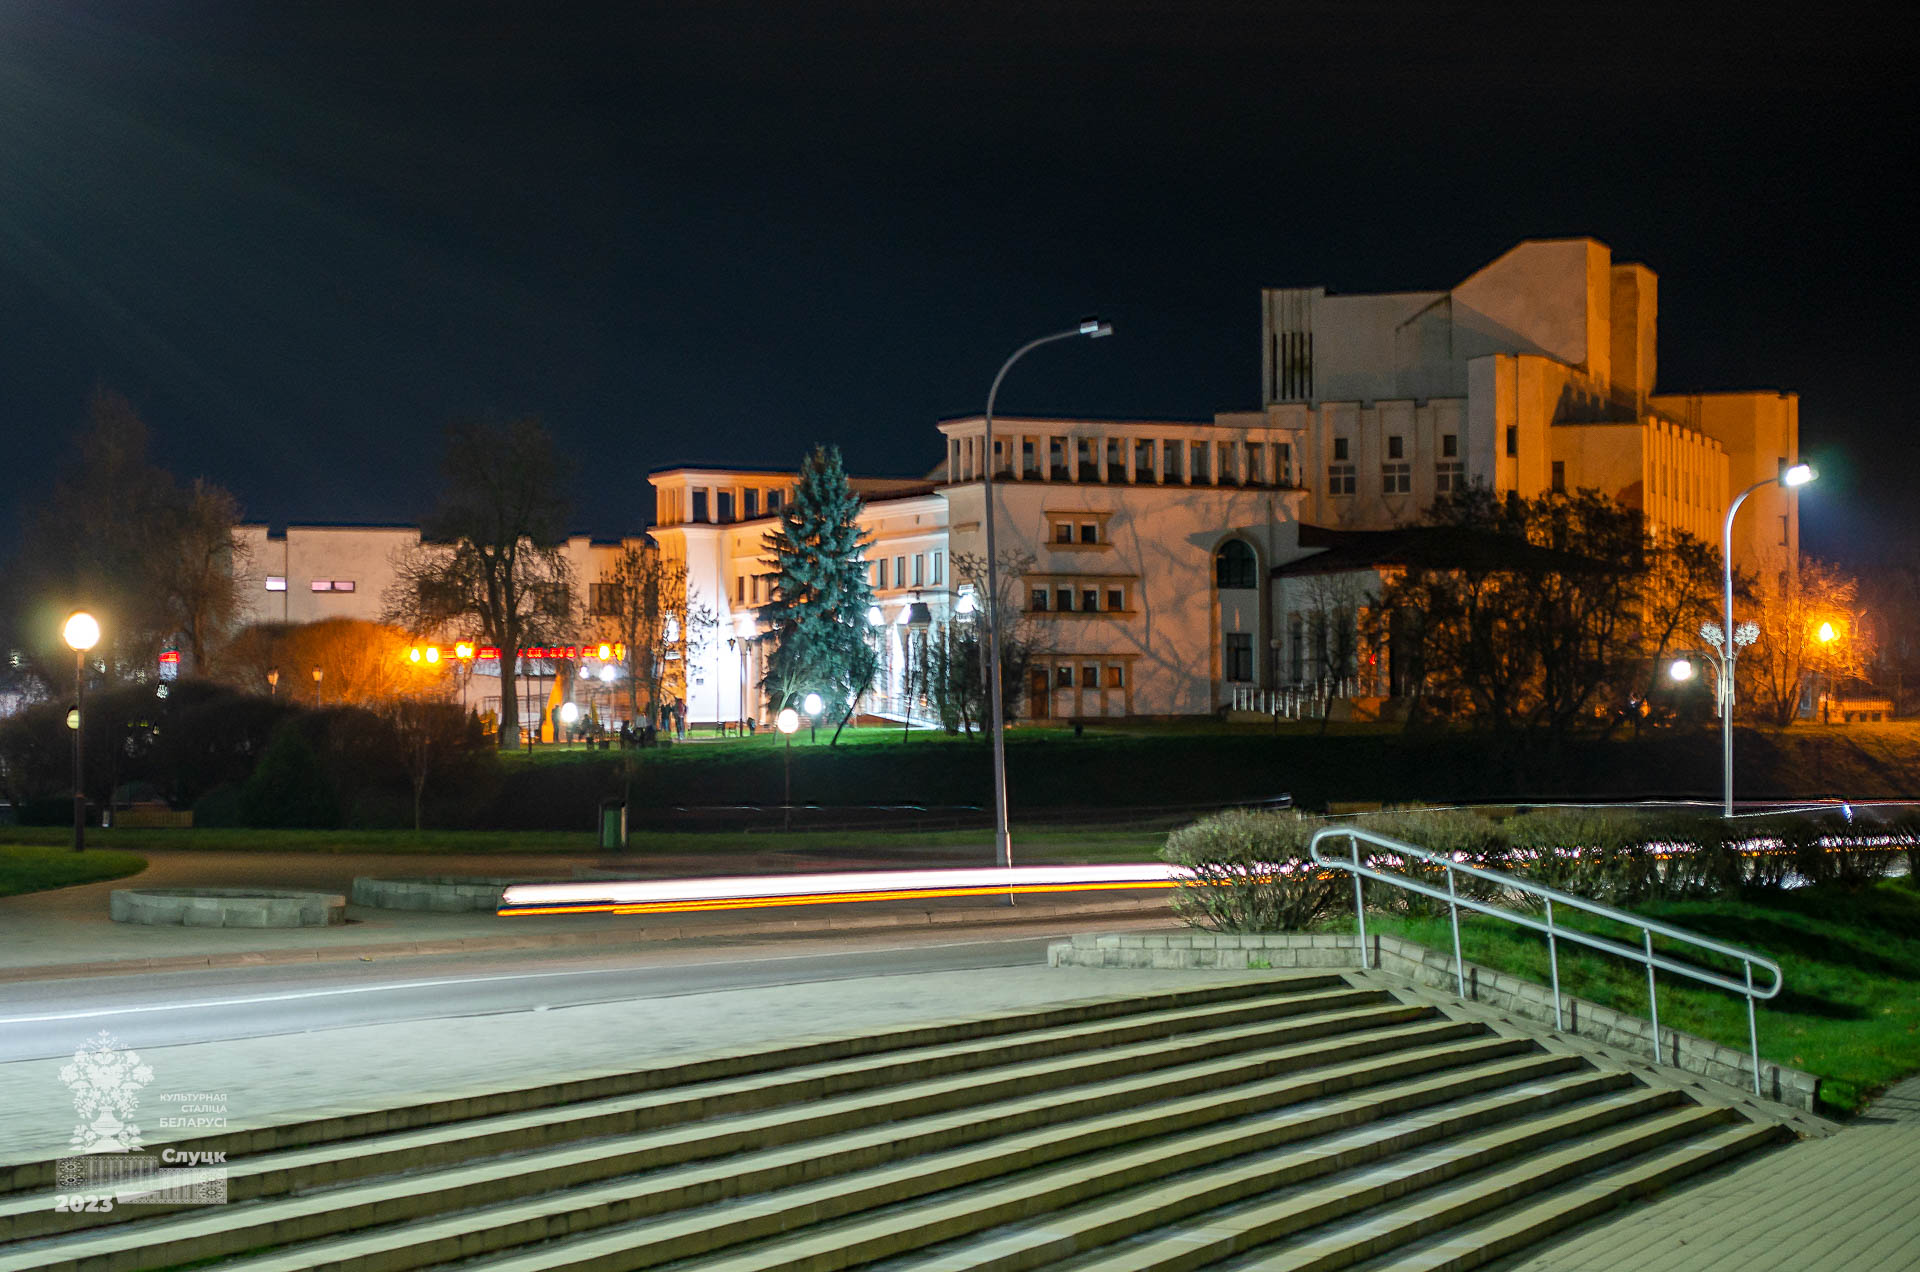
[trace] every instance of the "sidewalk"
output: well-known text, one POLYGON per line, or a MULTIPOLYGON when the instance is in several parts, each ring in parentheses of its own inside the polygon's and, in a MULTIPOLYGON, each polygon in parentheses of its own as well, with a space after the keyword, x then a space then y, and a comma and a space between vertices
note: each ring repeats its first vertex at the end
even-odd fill
POLYGON ((1512 1272, 1831 1272, 1909 1272, 1920 1267, 1920 1076, 1890 1089, 1857 1120, 1829 1138, 1805 1140, 1767 1154, 1709 1180, 1609 1217, 1540 1251, 1500 1266, 1512 1272))
POLYGON ((149 867, 131 878, 0 899, 0 983, 156 971, 544 948, 618 948, 675 939, 722 939, 1014 921, 1143 922, 1166 913, 1166 892, 1092 893, 1083 898, 1025 899, 1017 906, 963 899, 846 904, 654 916, 574 915, 501 918, 486 913, 442 914, 349 906, 343 928, 223 929, 149 926, 111 922, 107 900, 115 888, 278 887, 350 895, 353 877, 411 878, 435 875, 571 879, 575 868, 630 871, 632 879, 874 869, 872 861, 777 854, 666 857, 521 855, 285 854, 197 852, 148 852, 149 867))

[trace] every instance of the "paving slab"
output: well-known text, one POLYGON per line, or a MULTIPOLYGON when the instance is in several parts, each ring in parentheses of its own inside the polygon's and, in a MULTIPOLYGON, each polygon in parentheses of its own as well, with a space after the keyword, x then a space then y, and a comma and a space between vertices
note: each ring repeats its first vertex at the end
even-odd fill
POLYGON ((1837 1134, 1789 1145, 1701 1182, 1609 1216, 1543 1248, 1495 1266, 1514 1272, 1839 1272, 1909 1272, 1920 1267, 1920 1076, 1895 1086, 1837 1134))

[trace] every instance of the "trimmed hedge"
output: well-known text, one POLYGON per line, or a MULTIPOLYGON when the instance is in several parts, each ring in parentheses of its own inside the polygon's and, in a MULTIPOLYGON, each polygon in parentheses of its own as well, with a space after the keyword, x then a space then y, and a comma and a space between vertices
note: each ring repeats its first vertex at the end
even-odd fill
MULTIPOLYGON (((1287 813, 1227 812, 1172 833, 1162 860, 1189 868, 1196 878, 1176 888, 1175 910, 1192 925, 1230 932, 1302 930, 1326 915, 1351 886, 1345 871, 1316 869, 1306 855, 1308 839, 1329 825, 1361 828, 1490 870, 1506 872, 1550 888, 1625 909, 1650 901, 1695 899, 1816 884, 1862 891, 1888 876, 1899 856, 1920 865, 1920 816, 1909 814, 1889 823, 1851 822, 1837 815, 1771 817, 1730 822, 1705 814, 1540 809, 1497 821, 1475 811, 1399 810, 1339 821, 1287 813)), ((1362 854, 1370 866, 1445 889, 1445 868, 1367 845, 1362 854)), ((1386 912, 1410 915, 1445 913, 1446 902, 1401 889, 1375 886, 1372 902, 1386 912)), ((1470 875, 1454 876, 1459 895, 1521 908, 1535 904, 1528 895, 1470 875)))

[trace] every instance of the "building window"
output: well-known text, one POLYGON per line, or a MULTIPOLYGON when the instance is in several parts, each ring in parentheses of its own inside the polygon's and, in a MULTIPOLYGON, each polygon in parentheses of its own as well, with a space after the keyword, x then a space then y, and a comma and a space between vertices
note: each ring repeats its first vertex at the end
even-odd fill
POLYGON ((589 587, 589 614, 597 616, 605 616, 617 613, 617 603, 619 591, 617 585, 604 583, 591 583, 589 587))
POLYGON ((766 494, 766 509, 769 514, 776 512, 782 507, 783 497, 783 492, 779 490, 769 490, 766 494))
POLYGON ((1389 462, 1382 465, 1382 487, 1385 494, 1404 494, 1411 492, 1411 464, 1407 462, 1389 462))
POLYGON ((915 587, 924 586, 925 554, 916 554, 913 558, 913 583, 915 587))
POLYGON ((317 593, 334 591, 333 581, 329 579, 313 579, 310 584, 311 591, 317 593))
POLYGON ((1184 448, 1179 439, 1168 439, 1161 444, 1166 466, 1166 480, 1170 483, 1180 482, 1182 478, 1182 455, 1184 448))
POLYGON ((1562 494, 1566 493, 1565 472, 1565 461, 1553 461, 1551 467, 1551 488, 1553 493, 1562 494))
POLYGON ((1035 612, 1047 612, 1049 608, 1049 590, 1044 587, 1036 587, 1031 589, 1030 598, 1030 611, 1035 612))
POLYGON ((1387 440, 1387 458, 1391 460, 1398 460, 1404 458, 1404 438, 1400 435, 1388 435, 1387 440))
POLYGON ((1221 589, 1250 589, 1256 587, 1256 563, 1254 553, 1248 544, 1238 539, 1228 539, 1217 552, 1215 560, 1216 572, 1216 586, 1221 589))
POLYGON ((717 512, 716 520, 721 523, 731 523, 734 519, 734 496, 732 491, 721 491, 716 494, 717 512))
POLYGON ((1441 438, 1441 454, 1443 458, 1455 458, 1458 454, 1458 434, 1443 434, 1441 438))
POLYGON ((1334 495, 1354 495, 1356 487, 1355 465, 1335 463, 1328 466, 1328 493, 1334 495))
POLYGON ((1233 469, 1233 456, 1234 444, 1230 442, 1216 442, 1218 454, 1217 481, 1221 484, 1232 484, 1236 479, 1233 469))
POLYGON ((894 557, 894 574, 895 586, 901 588, 908 586, 907 580, 906 557, 903 555, 894 557))
POLYGON ((746 597, 746 576, 736 576, 736 605, 744 605, 746 597))
POLYGON ((1190 445, 1189 454, 1191 480, 1196 483, 1206 483, 1210 481, 1207 444, 1203 442, 1195 442, 1190 445))
POLYGON ((1072 523, 1066 522, 1060 522, 1054 524, 1054 543, 1064 545, 1073 543, 1074 529, 1072 523))
POLYGON ((1436 465, 1436 491, 1444 494, 1465 490, 1463 462, 1456 461, 1442 462, 1436 465))
POLYGON ((1245 476, 1247 484, 1252 485, 1264 484, 1266 480, 1265 465, 1266 457, 1265 446, 1261 443, 1249 441, 1245 445, 1245 476))
POLYGON ((1099 608, 1098 601, 1098 588, 1087 587, 1080 590, 1080 607, 1083 612, 1097 612, 1099 608))
POLYGON ((1784 547, 1789 545, 1789 518, 1786 514, 1779 517, 1780 527, 1780 537, 1779 544, 1784 547))
POLYGON ((1098 666, 1091 664, 1083 664, 1080 669, 1080 686, 1084 689, 1094 689, 1098 687, 1098 666))
POLYGON ((935 549, 932 553, 931 570, 931 583, 935 586, 943 586, 943 579, 944 551, 935 549))
POLYGON ((876 590, 887 590, 889 586, 888 564, 887 559, 883 557, 878 560, 876 567, 876 577, 875 586, 876 590))
POLYGON ((1074 591, 1071 587, 1065 586, 1056 587, 1056 607, 1059 612, 1073 612, 1074 591))
POLYGON ((287 588, 287 579, 283 576, 267 576, 265 580, 265 590, 271 592, 285 592, 287 588))
POLYGON ((1093 522, 1084 522, 1079 524, 1079 542, 1084 545, 1093 545, 1099 543, 1098 524, 1093 522))
POLYGON ((1335 437, 1333 441, 1333 461, 1342 462, 1349 460, 1349 439, 1342 437, 1335 437))
POLYGON ((1230 682, 1249 683, 1253 678, 1253 664, 1252 635, 1247 633, 1228 633, 1225 638, 1225 679, 1230 682))
POLYGON ((692 492, 692 513, 691 520, 696 523, 704 523, 708 521, 708 492, 704 489, 697 489, 692 492))
POLYGON ((1305 682, 1305 632, 1303 618, 1297 613, 1289 616, 1288 627, 1288 641, 1290 681, 1296 684, 1305 682))
POLYGON ((1049 437, 1048 442, 1049 464, 1049 476, 1051 480, 1066 480, 1068 476, 1066 464, 1066 451, 1067 439, 1060 437, 1049 437))
POLYGON ((1120 588, 1109 588, 1106 593, 1107 601, 1106 609, 1111 612, 1125 611, 1124 590, 1120 588))
POLYGON ((1099 477, 1096 448, 1094 439, 1082 438, 1075 441, 1079 480, 1084 481, 1097 481, 1099 477))
POLYGON ((1276 455, 1276 470, 1275 479, 1277 484, 1288 486, 1293 484, 1290 443, 1277 443, 1275 447, 1276 455))
POLYGON ((1037 478, 1039 474, 1034 443, 1032 439, 1021 438, 1022 472, 1023 478, 1037 478))
POLYGON ((1055 683, 1058 688, 1072 689, 1073 685, 1073 672, 1071 666, 1062 664, 1055 668, 1055 683))
POLYGON ((1505 431, 1505 449, 1508 457, 1517 457, 1518 451, 1518 426, 1508 425, 1505 431))
POLYGON ((1125 482, 1126 473, 1122 439, 1108 438, 1105 445, 1106 463, 1106 480, 1110 482, 1125 482))
POLYGON ((1110 689, 1120 689, 1124 687, 1125 681, 1124 667, 1120 665, 1107 665, 1106 670, 1106 686, 1110 689))
POLYGON ((743 492, 743 514, 745 518, 752 519, 758 516, 758 509, 759 491, 755 489, 748 489, 743 492))

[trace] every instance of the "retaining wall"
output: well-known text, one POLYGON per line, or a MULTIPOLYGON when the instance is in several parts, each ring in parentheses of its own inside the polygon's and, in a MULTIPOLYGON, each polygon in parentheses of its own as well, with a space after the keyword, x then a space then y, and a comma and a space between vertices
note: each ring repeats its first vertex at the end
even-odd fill
MULTIPOLYGON (((1194 931, 1081 935, 1049 947, 1049 966, 1182 969, 1360 968, 1358 937, 1350 933, 1233 934, 1194 931)), ((1754 1088, 1752 1055, 1683 1032, 1661 1027, 1659 1063, 1747 1090, 1754 1088)), ((1467 1000, 1555 1028, 1554 998, 1550 987, 1472 963, 1463 964, 1467 1000)), ((1458 993, 1458 981, 1452 956, 1387 934, 1368 934, 1371 966, 1383 973, 1451 994, 1458 993)), ((1653 1033, 1650 1021, 1563 994, 1564 1032, 1652 1058, 1653 1033)), ((1816 1076, 1761 1060, 1761 1089, 1768 1099, 1812 1112, 1817 1110, 1820 1080, 1816 1076)))
POLYGON ((346 900, 343 896, 299 891, 259 889, 124 889, 111 892, 110 915, 112 921, 145 925, 244 928, 281 928, 344 925, 346 900))

